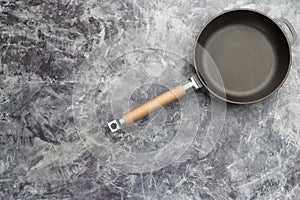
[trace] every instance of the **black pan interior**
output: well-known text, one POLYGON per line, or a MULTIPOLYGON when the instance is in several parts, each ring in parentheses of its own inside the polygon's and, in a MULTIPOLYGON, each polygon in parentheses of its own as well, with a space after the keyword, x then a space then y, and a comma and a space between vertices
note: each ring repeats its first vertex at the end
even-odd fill
POLYGON ((197 40, 198 44, 195 49, 195 64, 198 75, 204 85, 212 92, 216 95, 222 98, 224 95, 224 88, 227 101, 240 104, 256 102, 267 97, 277 90, 284 81, 289 70, 290 56, 290 51, 288 42, 284 34, 275 22, 264 15, 259 13, 247 10, 237 10, 222 14, 211 21, 201 32, 197 40), (215 70, 215 65, 219 72, 223 82, 218 81, 215 75, 215 70), (212 59, 215 64, 214 66, 209 59, 212 59), (206 54, 200 47, 204 47, 206 54))

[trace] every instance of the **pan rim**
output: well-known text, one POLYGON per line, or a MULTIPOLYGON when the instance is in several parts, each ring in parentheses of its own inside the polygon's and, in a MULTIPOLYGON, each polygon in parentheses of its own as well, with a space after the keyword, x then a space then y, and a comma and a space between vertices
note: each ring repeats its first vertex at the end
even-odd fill
MULTIPOLYGON (((203 86, 212 94, 216 97, 224 101, 229 103, 241 105, 250 104, 256 103, 264 100, 268 98, 278 91, 282 86, 285 82, 289 74, 292 62, 291 46, 290 42, 287 38, 287 34, 279 24, 273 19, 264 13, 260 11, 252 9, 244 8, 236 8, 234 9, 226 10, 213 17, 205 23, 200 31, 197 36, 196 39, 193 52, 194 54, 193 58, 194 62, 194 66, 196 73, 197 76, 203 86), (270 20, 278 27, 285 37, 284 38, 288 46, 289 54, 289 59, 288 68, 284 77, 281 82, 273 91, 261 98, 255 100, 249 101, 236 101, 230 100, 221 96, 217 94, 208 87, 201 77, 201 76, 198 71, 197 67, 196 58, 196 53, 198 41, 205 28, 217 18, 225 14, 232 13, 230 12, 235 12, 238 11, 244 11, 256 13, 261 15, 269 19, 270 20)), ((226 98, 226 93, 225 96, 226 98)))

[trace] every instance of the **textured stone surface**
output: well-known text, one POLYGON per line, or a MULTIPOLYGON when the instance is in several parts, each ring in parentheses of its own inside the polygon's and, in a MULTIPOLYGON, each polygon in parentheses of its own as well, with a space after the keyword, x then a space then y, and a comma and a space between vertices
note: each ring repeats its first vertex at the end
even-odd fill
POLYGON ((68 0, 29 1, 1 0, 0 5, 0 183, 0 199, 210 199, 281 199, 298 200, 300 195, 300 89, 298 85, 300 78, 300 44, 298 40, 293 46, 293 63, 288 79, 277 93, 263 102, 246 106, 226 105, 212 98, 203 90, 192 93, 162 110, 117 133, 111 134, 106 126, 106 122, 175 85, 183 82, 194 73, 191 63, 194 39, 201 28, 214 15, 231 8, 250 8, 259 10, 274 18, 287 18, 300 35, 300 2, 296 0, 272 1, 241 0, 211 1, 182 0, 170 1, 144 1, 140 0, 120 2, 116 1, 88 0, 84 1, 68 0))

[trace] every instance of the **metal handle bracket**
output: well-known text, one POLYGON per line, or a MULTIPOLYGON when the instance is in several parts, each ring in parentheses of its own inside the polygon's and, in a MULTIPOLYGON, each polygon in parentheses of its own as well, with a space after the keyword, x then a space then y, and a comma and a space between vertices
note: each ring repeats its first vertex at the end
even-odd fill
POLYGON ((285 18, 284 18, 277 19, 278 22, 283 24, 286 25, 286 26, 289 30, 291 34, 292 38, 289 42, 290 42, 291 45, 295 43, 297 39, 297 34, 291 23, 286 19, 285 18))

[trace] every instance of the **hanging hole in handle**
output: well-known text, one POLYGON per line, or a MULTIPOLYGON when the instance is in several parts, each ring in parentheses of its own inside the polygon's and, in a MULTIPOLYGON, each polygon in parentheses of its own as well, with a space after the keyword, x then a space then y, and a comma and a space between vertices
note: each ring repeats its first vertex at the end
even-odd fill
POLYGON ((117 120, 113 120, 113 121, 107 123, 109 128, 111 131, 112 132, 114 133, 115 132, 119 130, 120 130, 120 126, 118 121, 117 120))
POLYGON ((291 23, 286 19, 285 18, 281 18, 277 20, 280 24, 284 24, 286 26, 290 33, 291 37, 289 40, 289 41, 291 45, 294 44, 297 39, 297 34, 291 23))

